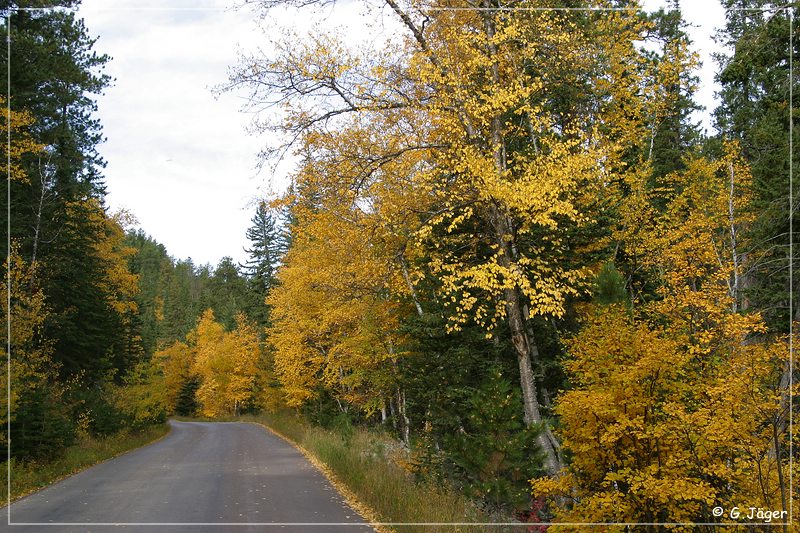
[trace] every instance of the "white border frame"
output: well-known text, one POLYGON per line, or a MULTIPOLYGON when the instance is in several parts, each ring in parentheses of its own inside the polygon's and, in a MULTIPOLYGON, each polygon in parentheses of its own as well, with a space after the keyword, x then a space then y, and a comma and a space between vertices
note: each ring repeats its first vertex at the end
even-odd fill
MULTIPOLYGON (((729 527, 750 526, 793 526, 793 442, 791 436, 793 432, 793 334, 793 207, 793 66, 793 24, 794 14, 793 5, 789 3, 775 11, 788 10, 789 16, 789 207, 789 435, 789 522, 686 523, 680 522, 668 523, 608 522, 544 523, 492 522, 488 523, 470 522, 436 523, 374 522, 368 526, 462 526, 515 526, 519 527, 552 526, 709 526, 729 527)), ((45 523, 31 522, 19 523, 11 522, 11 447, 10 443, 11 425, 10 405, 11 401, 11 270, 7 270, 6 280, 7 288, 7 368, 7 434, 9 438, 7 449, 7 525, 12 526, 184 526, 188 527, 225 526, 345 526, 364 527, 365 523, 233 522, 194 523, 110 522, 45 523)), ((9 97, 6 108, 7 132, 6 139, 7 159, 7 219, 6 223, 7 237, 7 259, 11 250, 11 181, 10 175, 11 161, 11 132, 10 123, 11 105, 9 97)), ((438 11, 631 11, 631 8, 601 8, 597 7, 575 8, 501 8, 432 8, 438 11)), ((130 11, 223 11, 228 8, 145 7, 137 8, 112 8, 105 10, 130 11)), ((7 94, 11 95, 11 19, 6 15, 5 20, 7 35, 7 65, 6 80, 7 94)), ((47 11, 55 8, 12 8, 11 11, 47 11)), ((744 9, 735 7, 732 11, 765 11, 757 8, 744 9)))

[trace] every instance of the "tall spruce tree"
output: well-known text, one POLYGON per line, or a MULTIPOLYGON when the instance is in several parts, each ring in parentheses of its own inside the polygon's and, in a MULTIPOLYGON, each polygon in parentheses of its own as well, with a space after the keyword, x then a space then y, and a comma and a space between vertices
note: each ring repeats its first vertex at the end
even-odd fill
MULTIPOLYGON (((797 75, 790 79, 790 55, 796 58, 800 47, 800 39, 795 31, 790 43, 790 18, 796 5, 762 0, 725 0, 727 23, 717 38, 732 51, 731 55, 719 57, 721 68, 718 79, 722 86, 721 103, 715 114, 719 131, 722 137, 739 140, 744 155, 751 166, 755 196, 752 207, 758 218, 749 235, 752 268, 745 274, 745 287, 750 306, 763 312, 768 325, 776 332, 786 332, 791 318, 798 318, 798 308, 789 309, 789 293, 793 290, 797 293, 799 280, 795 276, 795 286, 790 288, 790 227, 792 218, 795 234, 793 240, 798 242, 798 189, 793 190, 795 205, 790 206, 790 157, 797 161, 798 143, 794 145, 794 153, 789 153, 790 110, 789 105, 790 83, 796 94, 799 87, 797 75)), ((800 259, 795 248, 794 264, 800 259)))
POLYGON ((112 80, 102 69, 111 58, 93 50, 96 39, 91 38, 82 20, 77 18, 74 12, 56 7, 76 8, 80 1, 59 2, 47 0, 17 2, 3 2, 0 13, 6 17, 7 25, 2 28, 3 37, 7 37, 10 27, 10 57, 4 49, 1 56, 3 69, 9 68, 10 86, 0 89, 12 108, 27 110, 35 120, 30 129, 33 138, 45 146, 44 152, 27 156, 22 162, 29 180, 12 189, 12 236, 23 242, 25 255, 33 257, 57 252, 58 229, 65 223, 65 204, 91 197, 102 198, 104 190, 101 173, 105 164, 97 151, 97 145, 103 140, 99 120, 92 115, 96 110, 95 98, 112 80))
POLYGON ((210 298, 210 303, 217 319, 229 331, 236 327, 236 315, 250 306, 252 295, 247 286, 247 281, 241 274, 237 266, 230 257, 223 257, 210 276, 207 294, 210 298))
POLYGON ((253 310, 248 314, 263 326, 268 324, 268 310, 264 307, 264 302, 271 289, 276 283, 276 272, 281 260, 288 247, 288 243, 283 221, 277 211, 271 208, 264 202, 260 202, 251 221, 252 225, 246 230, 246 235, 252 247, 244 249, 250 258, 243 267, 243 271, 247 278, 255 299, 253 310))

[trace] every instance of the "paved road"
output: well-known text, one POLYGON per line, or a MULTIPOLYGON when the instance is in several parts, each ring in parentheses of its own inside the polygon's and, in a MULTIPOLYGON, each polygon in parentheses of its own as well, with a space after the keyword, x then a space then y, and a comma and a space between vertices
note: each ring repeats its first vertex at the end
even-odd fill
POLYGON ((10 510, 11 524, 28 523, 32 525, 8 525, 8 509, 2 509, 0 531, 9 533, 122 532, 212 532, 297 531, 359 533, 372 530, 329 483, 323 475, 289 444, 257 425, 244 423, 208 423, 171 421, 172 430, 167 437, 155 443, 89 469, 12 504, 10 510), (80 525, 35 525, 31 524, 67 523, 80 525), (299 525, 311 523, 326 525, 299 525))

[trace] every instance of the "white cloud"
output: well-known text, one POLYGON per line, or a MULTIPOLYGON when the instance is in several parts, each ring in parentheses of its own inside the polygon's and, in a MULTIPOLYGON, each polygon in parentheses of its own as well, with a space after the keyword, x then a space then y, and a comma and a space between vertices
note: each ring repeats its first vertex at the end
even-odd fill
POLYGON ((239 104, 231 94, 215 99, 210 88, 225 81, 228 67, 236 62, 237 45, 253 47, 261 37, 251 16, 246 11, 230 11, 220 2, 170 2, 167 10, 162 2, 106 2, 86 0, 81 9, 90 33, 100 37, 95 49, 113 56, 107 70, 117 81, 99 100, 99 115, 108 141, 99 147, 108 164, 105 172, 111 208, 126 207, 136 215, 143 229, 164 244, 175 257, 191 257, 198 263, 216 263, 225 255, 244 262, 245 232, 250 220, 249 202, 258 192, 258 179, 255 175, 255 157, 263 141, 245 134, 248 118, 238 112, 239 104))

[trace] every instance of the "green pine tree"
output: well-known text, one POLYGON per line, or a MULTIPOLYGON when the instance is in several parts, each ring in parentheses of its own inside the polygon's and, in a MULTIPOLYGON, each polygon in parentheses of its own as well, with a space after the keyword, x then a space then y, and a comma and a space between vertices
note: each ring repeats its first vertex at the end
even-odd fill
POLYGON ((252 246, 245 250, 249 257, 242 270, 246 276, 253 295, 252 308, 248 314, 262 326, 267 326, 269 312, 264 302, 271 289, 276 283, 276 272, 283 256, 288 248, 288 239, 283 218, 276 209, 271 209, 266 203, 262 202, 258 205, 256 212, 251 220, 252 225, 246 230, 246 235, 252 246))
MULTIPOLYGON (((790 218, 794 217, 794 243, 799 241, 798 195, 800 188, 793 191, 795 206, 789 206, 789 158, 799 161, 800 143, 795 143, 793 155, 789 153, 789 95, 791 82, 796 95, 800 85, 796 77, 791 81, 789 77, 789 54, 796 58, 800 49, 800 38, 796 30, 790 44, 790 10, 797 10, 796 3, 776 4, 763 0, 723 0, 727 11, 727 23, 718 38, 734 52, 729 56, 718 57, 722 67, 717 79, 722 86, 721 103, 715 114, 721 137, 739 140, 752 172, 755 196, 752 208, 758 217, 749 235, 749 263, 754 266, 745 275, 745 287, 750 306, 762 311, 769 326, 776 332, 787 332, 790 318, 798 319, 800 307, 789 309, 789 295, 792 290, 797 294, 800 279, 795 275, 795 286, 790 288, 790 218)), ((800 255, 795 255, 793 264, 798 264, 800 255)))
POLYGON ((210 299, 209 304, 218 320, 229 332, 236 327, 236 315, 240 312, 246 312, 252 299, 252 293, 248 290, 247 281, 241 274, 237 266, 230 257, 223 257, 209 278, 207 293, 210 299))

